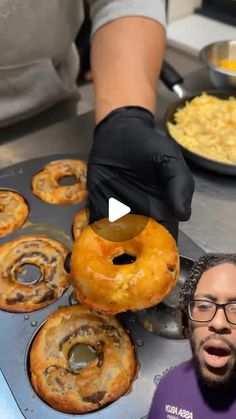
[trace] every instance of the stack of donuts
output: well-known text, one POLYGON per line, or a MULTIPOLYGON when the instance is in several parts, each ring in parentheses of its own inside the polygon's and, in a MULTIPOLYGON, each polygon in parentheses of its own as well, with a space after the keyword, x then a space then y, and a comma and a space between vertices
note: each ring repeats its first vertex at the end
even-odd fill
MULTIPOLYGON (((64 265, 69 249, 62 243, 45 235, 22 235, 1 245, 0 250, 0 309, 12 312, 28 312, 41 309, 56 301, 72 283, 79 304, 68 307, 62 307, 51 313, 33 341, 30 352, 30 372, 32 384, 37 394, 48 404, 59 411, 69 413, 87 413, 98 409, 115 400, 129 390, 136 374, 137 363, 133 344, 127 332, 114 315, 129 310, 139 310, 153 306, 163 300, 177 282, 179 270, 179 258, 175 241, 165 228, 152 219, 143 216, 129 215, 122 218, 122 231, 132 231, 136 225, 146 225, 138 235, 125 240, 117 224, 116 241, 107 240, 102 233, 109 229, 109 222, 106 218, 88 226, 88 211, 84 209, 77 213, 73 221, 72 233, 75 241, 71 258, 70 275, 66 271, 64 265), (77 345, 88 346, 96 355, 81 369, 77 370, 73 368, 69 361, 71 350, 77 345), (37 266, 41 272, 37 281, 25 284, 18 279, 28 264, 37 266), (132 256, 132 264, 117 264, 113 261, 124 254, 132 256)), ((78 203, 86 199, 86 163, 78 160, 62 160, 47 164, 40 172, 35 174, 32 179, 32 192, 40 199, 52 205, 66 205, 78 203), (76 180, 72 185, 62 186, 59 180, 70 175, 76 180)), ((6 237, 24 225, 29 213, 29 207, 24 198, 15 191, 0 190, 0 238, 6 237)))

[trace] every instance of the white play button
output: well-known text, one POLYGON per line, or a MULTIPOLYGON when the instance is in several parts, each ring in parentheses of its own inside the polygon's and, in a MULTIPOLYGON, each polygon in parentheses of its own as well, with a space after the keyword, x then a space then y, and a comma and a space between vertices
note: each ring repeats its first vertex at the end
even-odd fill
POLYGON ((131 208, 114 198, 109 198, 108 214, 108 218, 110 222, 113 222, 117 220, 127 214, 131 212, 131 208))

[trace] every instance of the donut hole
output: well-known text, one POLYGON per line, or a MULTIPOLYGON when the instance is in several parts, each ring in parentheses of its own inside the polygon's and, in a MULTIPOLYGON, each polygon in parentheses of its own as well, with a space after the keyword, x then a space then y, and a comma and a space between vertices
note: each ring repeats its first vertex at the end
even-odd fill
POLYGON ((167 267, 168 271, 172 273, 175 272, 176 268, 174 265, 172 265, 168 264, 167 267))
POLYGON ((131 264, 135 262, 136 261, 136 257, 134 255, 130 255, 126 253, 124 253, 120 255, 113 258, 112 263, 115 265, 122 265, 131 264))
POLYGON ((35 264, 34 264, 25 263, 17 267, 16 272, 16 279, 21 283, 25 285, 31 285, 35 284, 39 282, 41 278, 41 269, 35 264))
POLYGON ((78 181, 75 175, 66 175, 58 179, 58 182, 60 186, 69 186, 73 185, 78 182, 78 181))
POLYGON ((73 345, 70 350, 68 354, 68 362, 69 366, 74 373, 78 373, 81 370, 86 367, 88 363, 97 358, 97 354, 95 350, 91 346, 84 344, 80 343, 76 343, 78 344, 73 345))

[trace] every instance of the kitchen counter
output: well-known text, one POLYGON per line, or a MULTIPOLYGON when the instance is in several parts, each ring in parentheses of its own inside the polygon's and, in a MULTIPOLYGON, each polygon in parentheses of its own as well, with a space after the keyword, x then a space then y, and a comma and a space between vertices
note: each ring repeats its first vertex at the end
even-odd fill
MULTIPOLYGON (((94 123, 94 113, 90 112, 79 116, 76 115, 77 104, 69 101, 25 122, 19 123, 10 128, 0 129, 0 169, 4 169, 0 176, 14 176, 12 165, 41 156, 68 153, 75 153, 88 154, 91 146, 94 123)), ((212 172, 191 166, 195 178, 196 188, 193 203, 191 219, 185 223, 181 223, 180 228, 192 240, 186 241, 184 235, 180 232, 180 248, 182 253, 190 257, 199 257, 204 251, 231 252, 236 252, 236 225, 235 221, 236 207, 236 178, 228 176, 218 175, 212 172), (200 247, 194 246, 194 242, 200 247)), ((4 419, 21 419, 23 418, 0 371, 0 386, 1 392, 0 409, 4 414, 4 419)), ((159 83, 158 96, 157 130, 163 130, 161 121, 167 108, 176 98, 174 94, 168 91, 163 85, 159 83)), ((208 78, 204 70, 200 70, 187 76, 185 80, 185 87, 192 92, 210 87, 208 78)), ((187 341, 171 341, 171 345, 167 345, 170 351, 169 359, 172 359, 171 349, 176 356, 175 365, 189 357, 189 347, 187 341)), ((166 347, 166 340, 157 336, 159 348, 166 347)), ((160 371, 165 371, 167 359, 160 367, 160 371)), ((146 381, 151 385, 150 379, 146 381)), ((31 415, 30 410, 26 415, 31 415)), ((151 340, 150 348, 153 345, 151 340)))
MULTIPOLYGON (((0 169, 26 160, 48 155, 68 152, 72 153, 79 152, 87 155, 91 147, 94 122, 94 113, 90 112, 79 116, 75 115, 75 103, 70 102, 60 105, 49 111, 26 122, 19 123, 12 127, 0 129, 0 169)), ((235 221, 236 207, 236 178, 224 175, 220 175, 210 171, 195 167, 191 165, 191 169, 195 177, 196 187, 193 202, 191 219, 187 222, 181 223, 180 229, 197 244, 206 251, 227 252, 236 252, 236 225, 235 221)), ((192 73, 185 78, 185 88, 191 92, 213 88, 204 69, 192 73)), ((157 130, 163 130, 161 121, 169 105, 176 100, 175 94, 168 91, 160 82, 158 93, 157 130)))

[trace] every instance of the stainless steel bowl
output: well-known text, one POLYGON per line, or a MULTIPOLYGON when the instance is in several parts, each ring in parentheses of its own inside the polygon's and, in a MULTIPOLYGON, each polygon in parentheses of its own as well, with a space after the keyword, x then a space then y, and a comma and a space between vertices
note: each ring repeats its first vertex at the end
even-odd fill
POLYGON ((205 64, 208 69, 210 77, 212 82, 217 88, 221 88, 226 89, 230 88, 236 89, 236 71, 225 70, 219 67, 220 60, 225 59, 229 59, 236 60, 236 40, 229 41, 222 41, 213 43, 206 46, 201 50, 199 54, 201 61, 205 64))

